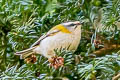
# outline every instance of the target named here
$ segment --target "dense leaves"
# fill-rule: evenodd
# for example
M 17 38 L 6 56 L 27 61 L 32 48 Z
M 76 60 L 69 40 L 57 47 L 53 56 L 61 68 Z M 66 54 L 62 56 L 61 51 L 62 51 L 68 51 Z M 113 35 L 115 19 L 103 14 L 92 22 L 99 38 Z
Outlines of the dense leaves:
M 9 80 L 17 79 L 21 80 L 23 79 L 28 80 L 32 79 L 41 80 L 59 80 L 67 78 L 70 80 L 110 80 L 116 75 L 120 73 L 120 54 L 119 56 L 120 50 L 119 52 L 120 46 L 120 0 L 50 0 L 0 0 L 0 79 L 5 80 L 11 79 Z M 52 27 L 63 22 L 72 21 L 70 20 L 78 21 L 77 20 L 83 23 L 82 30 L 82 38 L 79 46 L 76 52 L 75 53 L 68 51 L 66 51 L 63 49 L 60 51 L 55 50 L 56 54 L 63 57 L 65 60 L 64 66 L 59 68 L 60 69 L 56 69 L 52 68 L 47 60 L 47 59 L 40 55 L 37 55 L 37 60 L 34 64 L 30 63 L 28 64 L 23 61 L 25 60 L 20 60 L 19 56 L 15 56 L 14 53 L 21 50 L 29 48 L 40 36 L 44 34 Z

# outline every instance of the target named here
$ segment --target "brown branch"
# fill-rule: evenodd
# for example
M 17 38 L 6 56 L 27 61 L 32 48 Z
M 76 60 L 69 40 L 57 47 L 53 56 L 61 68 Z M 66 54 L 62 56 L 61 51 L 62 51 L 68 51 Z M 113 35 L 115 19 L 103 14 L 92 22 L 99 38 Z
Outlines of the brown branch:
M 99 56 L 104 55 L 109 53 L 107 52 L 111 53 L 113 51 L 120 49 L 120 45 L 119 45 L 114 44 L 110 45 L 101 49 L 98 50 L 94 52 L 93 53 Z
M 112 80 L 116 80 L 120 79 L 120 73 L 117 74 L 117 75 L 112 78 Z

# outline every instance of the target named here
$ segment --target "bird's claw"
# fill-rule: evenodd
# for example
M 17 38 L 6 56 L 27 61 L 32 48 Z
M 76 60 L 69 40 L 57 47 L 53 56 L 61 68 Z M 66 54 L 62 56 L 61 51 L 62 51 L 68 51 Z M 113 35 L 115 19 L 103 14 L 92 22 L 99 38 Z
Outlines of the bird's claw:
M 32 54 L 32 55 L 24 60 L 27 64 L 31 63 L 35 63 L 37 60 L 36 55 Z

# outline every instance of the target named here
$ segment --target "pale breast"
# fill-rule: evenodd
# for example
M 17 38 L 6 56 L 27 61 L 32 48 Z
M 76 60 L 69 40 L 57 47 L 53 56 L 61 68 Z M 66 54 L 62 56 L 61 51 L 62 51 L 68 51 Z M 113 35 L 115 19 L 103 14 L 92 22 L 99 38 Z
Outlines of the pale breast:
M 54 35 L 55 36 L 50 36 L 46 38 L 41 41 L 40 45 L 36 51 L 38 53 L 43 55 L 48 58 L 50 58 L 55 55 L 54 50 L 56 49 L 60 50 L 59 49 L 63 48 L 67 49 L 68 48 L 70 50 L 76 50 L 76 48 L 77 48 L 80 41 L 80 33 L 76 34 L 68 34 L 60 32 Z

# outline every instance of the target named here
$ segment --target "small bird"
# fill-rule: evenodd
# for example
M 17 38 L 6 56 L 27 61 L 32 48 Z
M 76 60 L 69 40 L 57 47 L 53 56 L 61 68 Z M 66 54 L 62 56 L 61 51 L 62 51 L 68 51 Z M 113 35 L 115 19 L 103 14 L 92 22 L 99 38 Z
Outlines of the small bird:
M 60 50 L 62 48 L 66 49 L 70 51 L 73 51 L 74 52 L 77 48 L 80 42 L 81 36 L 81 23 L 78 21 L 74 21 L 70 22 L 62 23 L 60 24 L 55 26 L 51 29 L 44 35 L 39 38 L 30 48 L 19 52 L 14 53 L 17 55 L 20 55 L 20 58 L 24 59 L 33 54 L 40 54 L 47 58 L 48 58 L 48 60 L 51 64 L 53 66 L 56 68 L 58 68 L 58 67 L 63 65 L 64 63 L 64 59 L 61 57 L 56 55 L 55 51 L 54 51 L 55 49 Z

